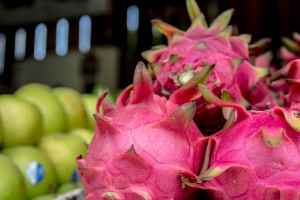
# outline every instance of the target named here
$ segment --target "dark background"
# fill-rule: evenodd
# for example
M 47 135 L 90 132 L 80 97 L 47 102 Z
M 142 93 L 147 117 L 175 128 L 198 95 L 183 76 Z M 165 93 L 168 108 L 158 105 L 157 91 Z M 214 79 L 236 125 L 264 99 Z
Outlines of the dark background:
M 170 0 L 108 0 L 111 9 L 104 13 L 81 13 L 90 15 L 92 19 L 92 45 L 112 44 L 120 48 L 121 52 L 119 71 L 117 72 L 120 78 L 118 84 L 121 89 L 132 83 L 133 73 L 137 62 L 143 60 L 140 53 L 149 49 L 154 45 L 152 38 L 150 19 L 159 18 L 168 23 L 178 27 L 183 30 L 186 30 L 190 24 L 185 5 L 185 0 L 178 1 Z M 268 49 L 274 51 L 275 57 L 273 64 L 280 66 L 280 59 L 278 55 L 278 50 L 281 45 L 280 36 L 286 36 L 291 37 L 293 31 L 300 31 L 300 1 L 292 0 L 202 0 L 197 0 L 198 3 L 208 22 L 212 21 L 218 14 L 230 8 L 235 9 L 231 23 L 238 27 L 240 33 L 248 33 L 252 35 L 252 42 L 264 37 L 268 37 L 272 38 L 272 42 Z M 4 21 L 0 19 L 0 33 L 4 33 L 7 37 L 6 46 L 5 71 L 0 76 L 0 93 L 10 93 L 17 89 L 12 82 L 13 77 L 14 49 L 14 36 L 17 29 L 23 27 L 27 32 L 26 58 L 33 57 L 34 43 L 34 31 L 37 24 L 41 22 L 45 23 L 48 29 L 47 46 L 47 51 L 55 51 L 55 31 L 57 20 L 60 18 L 49 15 L 49 18 L 39 19 L 38 15 L 35 19 L 25 23 L 16 23 L 15 19 L 13 24 L 8 20 Z M 139 9 L 139 28 L 135 38 L 136 42 L 133 49 L 129 42 L 126 25 L 126 13 L 129 5 L 136 5 Z M 77 48 L 78 44 L 78 21 L 81 15 L 74 14 L 67 17 L 70 24 L 69 48 Z M 0 0 L 0 5 L 7 10 L 14 11 L 22 7 L 29 7 L 34 5 L 36 0 Z M 59 3 L 61 2 L 65 4 L 74 2 L 70 0 L 53 0 Z M 89 0 L 74 0 L 83 4 Z M 162 42 L 167 43 L 164 38 Z

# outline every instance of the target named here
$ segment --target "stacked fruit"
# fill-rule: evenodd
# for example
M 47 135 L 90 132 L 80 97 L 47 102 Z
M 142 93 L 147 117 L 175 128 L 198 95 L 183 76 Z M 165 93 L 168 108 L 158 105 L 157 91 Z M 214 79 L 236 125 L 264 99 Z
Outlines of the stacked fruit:
M 159 45 L 141 54 L 149 62 L 148 71 L 142 62 L 138 63 L 134 75 L 133 84 L 127 87 L 119 96 L 114 106 L 105 99 L 108 91 L 104 92 L 97 102 L 95 134 L 90 144 L 85 158 L 81 157 L 77 160 L 80 178 L 87 194 L 86 200 L 108 199 L 149 200 L 164 200 L 201 199 L 205 198 L 216 199 L 262 200 L 267 199 L 299 199 L 300 193 L 300 60 L 293 60 L 282 68 L 271 66 L 272 54 L 264 51 L 269 39 L 262 39 L 251 45 L 249 35 L 233 35 L 232 27 L 228 26 L 233 10 L 225 11 L 208 26 L 200 9 L 194 0 L 187 0 L 187 10 L 193 25 L 185 32 L 159 20 L 152 20 L 153 25 L 167 37 L 169 45 Z M 100 116 L 99 108 L 102 104 L 103 112 Z
M 81 94 L 75 90 L 67 87 L 58 87 L 52 88 L 44 84 L 31 83 L 20 88 L 13 94 L 6 94 L 0 95 L 0 144 L 1 148 L 0 155 L 0 168 L 2 172 L 0 176 L 0 199 L 6 200 L 39 199 L 52 199 L 56 196 L 82 186 L 78 177 L 76 158 L 80 155 L 85 155 L 88 146 L 94 134 L 94 121 L 93 114 L 98 97 L 96 94 Z

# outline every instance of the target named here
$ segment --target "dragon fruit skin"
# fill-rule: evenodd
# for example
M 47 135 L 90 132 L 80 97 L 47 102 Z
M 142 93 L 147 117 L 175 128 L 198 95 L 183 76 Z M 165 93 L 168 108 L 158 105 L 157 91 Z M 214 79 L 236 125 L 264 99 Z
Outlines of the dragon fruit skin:
M 285 106 L 288 107 L 294 108 L 295 107 L 300 107 L 300 59 L 296 59 L 288 63 L 281 71 L 282 75 L 286 78 L 286 80 L 289 85 L 289 90 L 284 99 L 285 101 Z
M 187 177 L 181 177 L 184 183 L 193 187 L 201 188 L 207 190 L 212 199 L 220 199 L 225 200 L 229 199 L 246 200 L 261 200 L 270 199 L 291 200 L 300 198 L 300 107 L 291 108 L 277 107 L 270 110 L 248 112 L 240 105 L 223 101 L 219 99 L 209 91 L 207 87 L 200 85 L 199 87 L 203 95 L 209 102 L 221 107 L 231 107 L 236 108 L 232 112 L 224 129 L 210 137 L 207 146 L 205 160 L 200 175 L 196 177 L 197 182 L 189 182 Z M 237 116 L 234 115 L 236 109 Z
M 195 110 L 195 103 L 187 103 L 181 106 L 165 98 L 153 94 L 153 84 L 149 72 L 141 61 L 137 66 L 135 71 L 133 85 L 125 89 L 119 96 L 115 107 L 109 104 L 104 98 L 107 92 L 100 97 L 97 106 L 97 111 L 102 103 L 103 105 L 104 116 L 100 115 L 98 110 L 94 116 L 96 121 L 95 135 L 91 142 L 85 159 L 79 158 L 77 160 L 80 178 L 87 193 L 86 200 L 111 199 L 145 200 L 182 199 L 193 199 L 198 191 L 193 188 L 182 189 L 182 184 L 178 175 L 185 172 L 199 173 L 200 169 L 202 153 L 194 151 L 202 134 L 192 120 Z
M 227 89 L 231 94 L 234 102 L 241 104 L 248 108 L 252 105 L 254 108 L 261 109 L 261 104 L 265 106 L 265 101 L 261 102 L 258 100 L 264 100 L 263 96 L 270 96 L 271 91 L 267 89 L 261 90 L 260 98 L 252 98 L 251 96 L 253 87 L 257 84 L 259 80 L 267 74 L 269 70 L 267 67 L 256 67 L 249 63 L 249 57 L 248 45 L 251 36 L 244 34 L 237 36 L 232 36 L 232 26 L 227 26 L 233 13 L 233 9 L 228 10 L 219 15 L 208 28 L 203 14 L 194 0 L 187 0 L 187 4 L 188 12 L 193 23 L 188 30 L 184 32 L 166 23 L 159 20 L 152 20 L 153 25 L 167 37 L 168 41 L 168 46 L 159 46 L 147 51 L 143 52 L 142 55 L 149 63 L 149 68 L 154 74 L 155 78 L 154 89 L 155 93 L 161 96 L 167 96 L 171 94 L 187 82 L 192 77 L 195 72 L 208 64 L 216 64 L 208 81 L 207 85 L 215 95 L 220 96 L 222 89 Z M 225 121 L 220 114 L 220 109 L 212 105 L 208 105 L 204 102 L 200 101 L 201 95 L 198 95 L 196 114 L 194 120 L 201 129 L 203 131 L 213 132 L 222 126 Z M 207 113 L 211 113 L 212 119 L 218 118 L 220 120 L 214 120 L 207 119 Z M 276 102 L 272 102 L 271 106 L 277 106 Z

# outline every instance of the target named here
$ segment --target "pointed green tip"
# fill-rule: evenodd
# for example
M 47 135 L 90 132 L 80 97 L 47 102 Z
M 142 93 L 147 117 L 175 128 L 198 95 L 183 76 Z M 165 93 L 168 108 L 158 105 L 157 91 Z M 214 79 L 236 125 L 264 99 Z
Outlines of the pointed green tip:
M 252 38 L 251 34 L 243 34 L 236 36 L 239 38 L 247 44 L 249 44 L 251 42 L 251 38 Z
M 191 21 L 193 21 L 200 15 L 201 11 L 198 5 L 195 0 L 186 0 L 186 5 L 189 17 Z
M 141 53 L 142 57 L 150 63 L 156 63 L 157 61 L 158 54 L 159 56 L 161 53 L 161 51 L 165 50 L 163 49 L 152 49 L 154 50 L 150 49 L 152 50 L 148 50 Z
M 284 130 L 282 128 L 262 127 L 260 131 L 261 131 L 263 138 L 263 139 L 268 146 L 272 147 L 276 147 L 280 145 L 282 138 L 282 134 Z
M 158 19 L 153 19 L 155 20 L 151 20 L 151 22 L 158 30 L 159 31 L 167 37 L 168 41 L 170 41 L 174 33 L 179 33 L 177 34 L 183 35 L 184 33 L 185 32 L 173 26 L 162 21 Z
M 289 38 L 285 37 L 281 37 L 281 41 L 285 44 L 284 45 L 288 47 L 288 49 L 289 49 L 294 52 L 298 52 L 300 51 L 300 47 L 299 47 L 298 43 Z
M 200 31 L 198 30 L 199 28 L 202 29 L 207 29 L 208 27 L 207 23 L 205 19 L 205 15 L 204 17 L 203 13 L 200 13 L 199 16 L 196 17 L 192 23 L 192 24 L 188 30 L 187 32 L 193 31 L 195 29 L 196 29 L 195 31 Z
M 136 103 L 142 100 L 143 98 L 148 96 L 152 94 L 153 96 L 153 86 L 152 79 L 150 73 L 143 62 L 138 62 L 134 73 L 133 84 L 133 95 L 131 101 L 131 103 Z
M 178 109 L 176 109 L 178 110 L 174 112 L 177 112 L 184 120 L 184 126 L 185 130 L 186 130 L 193 119 L 194 116 L 196 111 L 196 103 L 194 102 L 190 102 L 188 103 L 187 103 L 183 105 Z
M 201 181 L 206 181 L 214 178 L 220 175 L 229 168 L 231 167 L 229 166 L 218 166 L 214 165 L 211 167 L 205 172 L 198 177 Z
M 229 26 L 222 31 L 217 34 L 217 36 L 222 37 L 224 37 L 227 42 L 230 42 L 230 38 L 232 31 L 232 26 Z
M 226 27 L 227 27 L 230 21 L 234 11 L 233 7 L 232 9 L 227 10 L 220 14 L 212 23 L 209 28 L 209 30 L 216 30 L 220 31 L 224 29 Z
M 127 153 L 129 153 L 133 155 L 137 155 L 136 151 L 135 150 L 133 143 L 129 149 L 128 149 Z
M 268 68 L 264 67 L 255 67 L 254 65 L 254 68 L 257 74 L 257 81 L 268 75 L 270 71 L 269 70 Z
M 232 58 L 231 60 L 234 67 L 235 72 L 237 70 L 240 65 L 241 67 L 241 65 L 244 61 L 244 59 L 242 58 Z
M 292 110 L 288 108 L 282 108 L 284 107 L 280 108 L 282 111 L 286 120 L 291 127 L 295 130 L 299 132 L 300 132 L 300 111 L 294 110 Z
M 233 103 L 232 97 L 228 90 L 227 89 L 223 89 L 221 92 L 221 99 L 224 101 L 228 102 Z M 223 107 L 222 110 L 223 116 L 225 119 L 229 119 L 231 113 L 233 109 L 234 108 L 228 107 Z
M 108 88 L 100 95 L 100 96 L 98 100 L 97 99 L 96 108 L 96 113 L 97 115 L 101 115 L 103 114 L 103 110 L 101 105 L 103 101 L 107 95 L 109 91 Z

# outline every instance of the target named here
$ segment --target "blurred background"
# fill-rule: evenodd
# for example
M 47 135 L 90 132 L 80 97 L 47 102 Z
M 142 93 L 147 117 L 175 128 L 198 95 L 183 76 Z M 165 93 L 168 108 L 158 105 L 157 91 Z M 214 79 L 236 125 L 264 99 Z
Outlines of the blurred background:
M 103 84 L 113 91 L 123 88 L 132 83 L 133 73 L 137 62 L 143 60 L 140 53 L 149 49 L 154 45 L 166 43 L 166 39 L 155 29 L 151 27 L 150 19 L 159 18 L 183 30 L 187 29 L 190 24 L 185 5 L 185 0 L 178 1 L 170 0 L 0 0 L 0 93 L 12 93 L 21 86 L 27 83 L 36 82 L 54 86 L 64 86 L 73 88 L 81 92 L 90 92 L 96 84 Z M 204 0 L 196 0 L 209 23 L 219 14 L 230 8 L 235 9 L 231 24 L 235 24 L 238 28 L 240 33 L 247 33 L 252 34 L 252 42 L 265 37 L 272 37 L 272 43 L 269 48 L 276 55 L 279 48 L 282 44 L 280 40 L 281 35 L 291 37 L 293 31 L 300 31 L 300 1 L 292 0 Z M 272 63 L 279 66 L 280 61 L 277 56 Z

